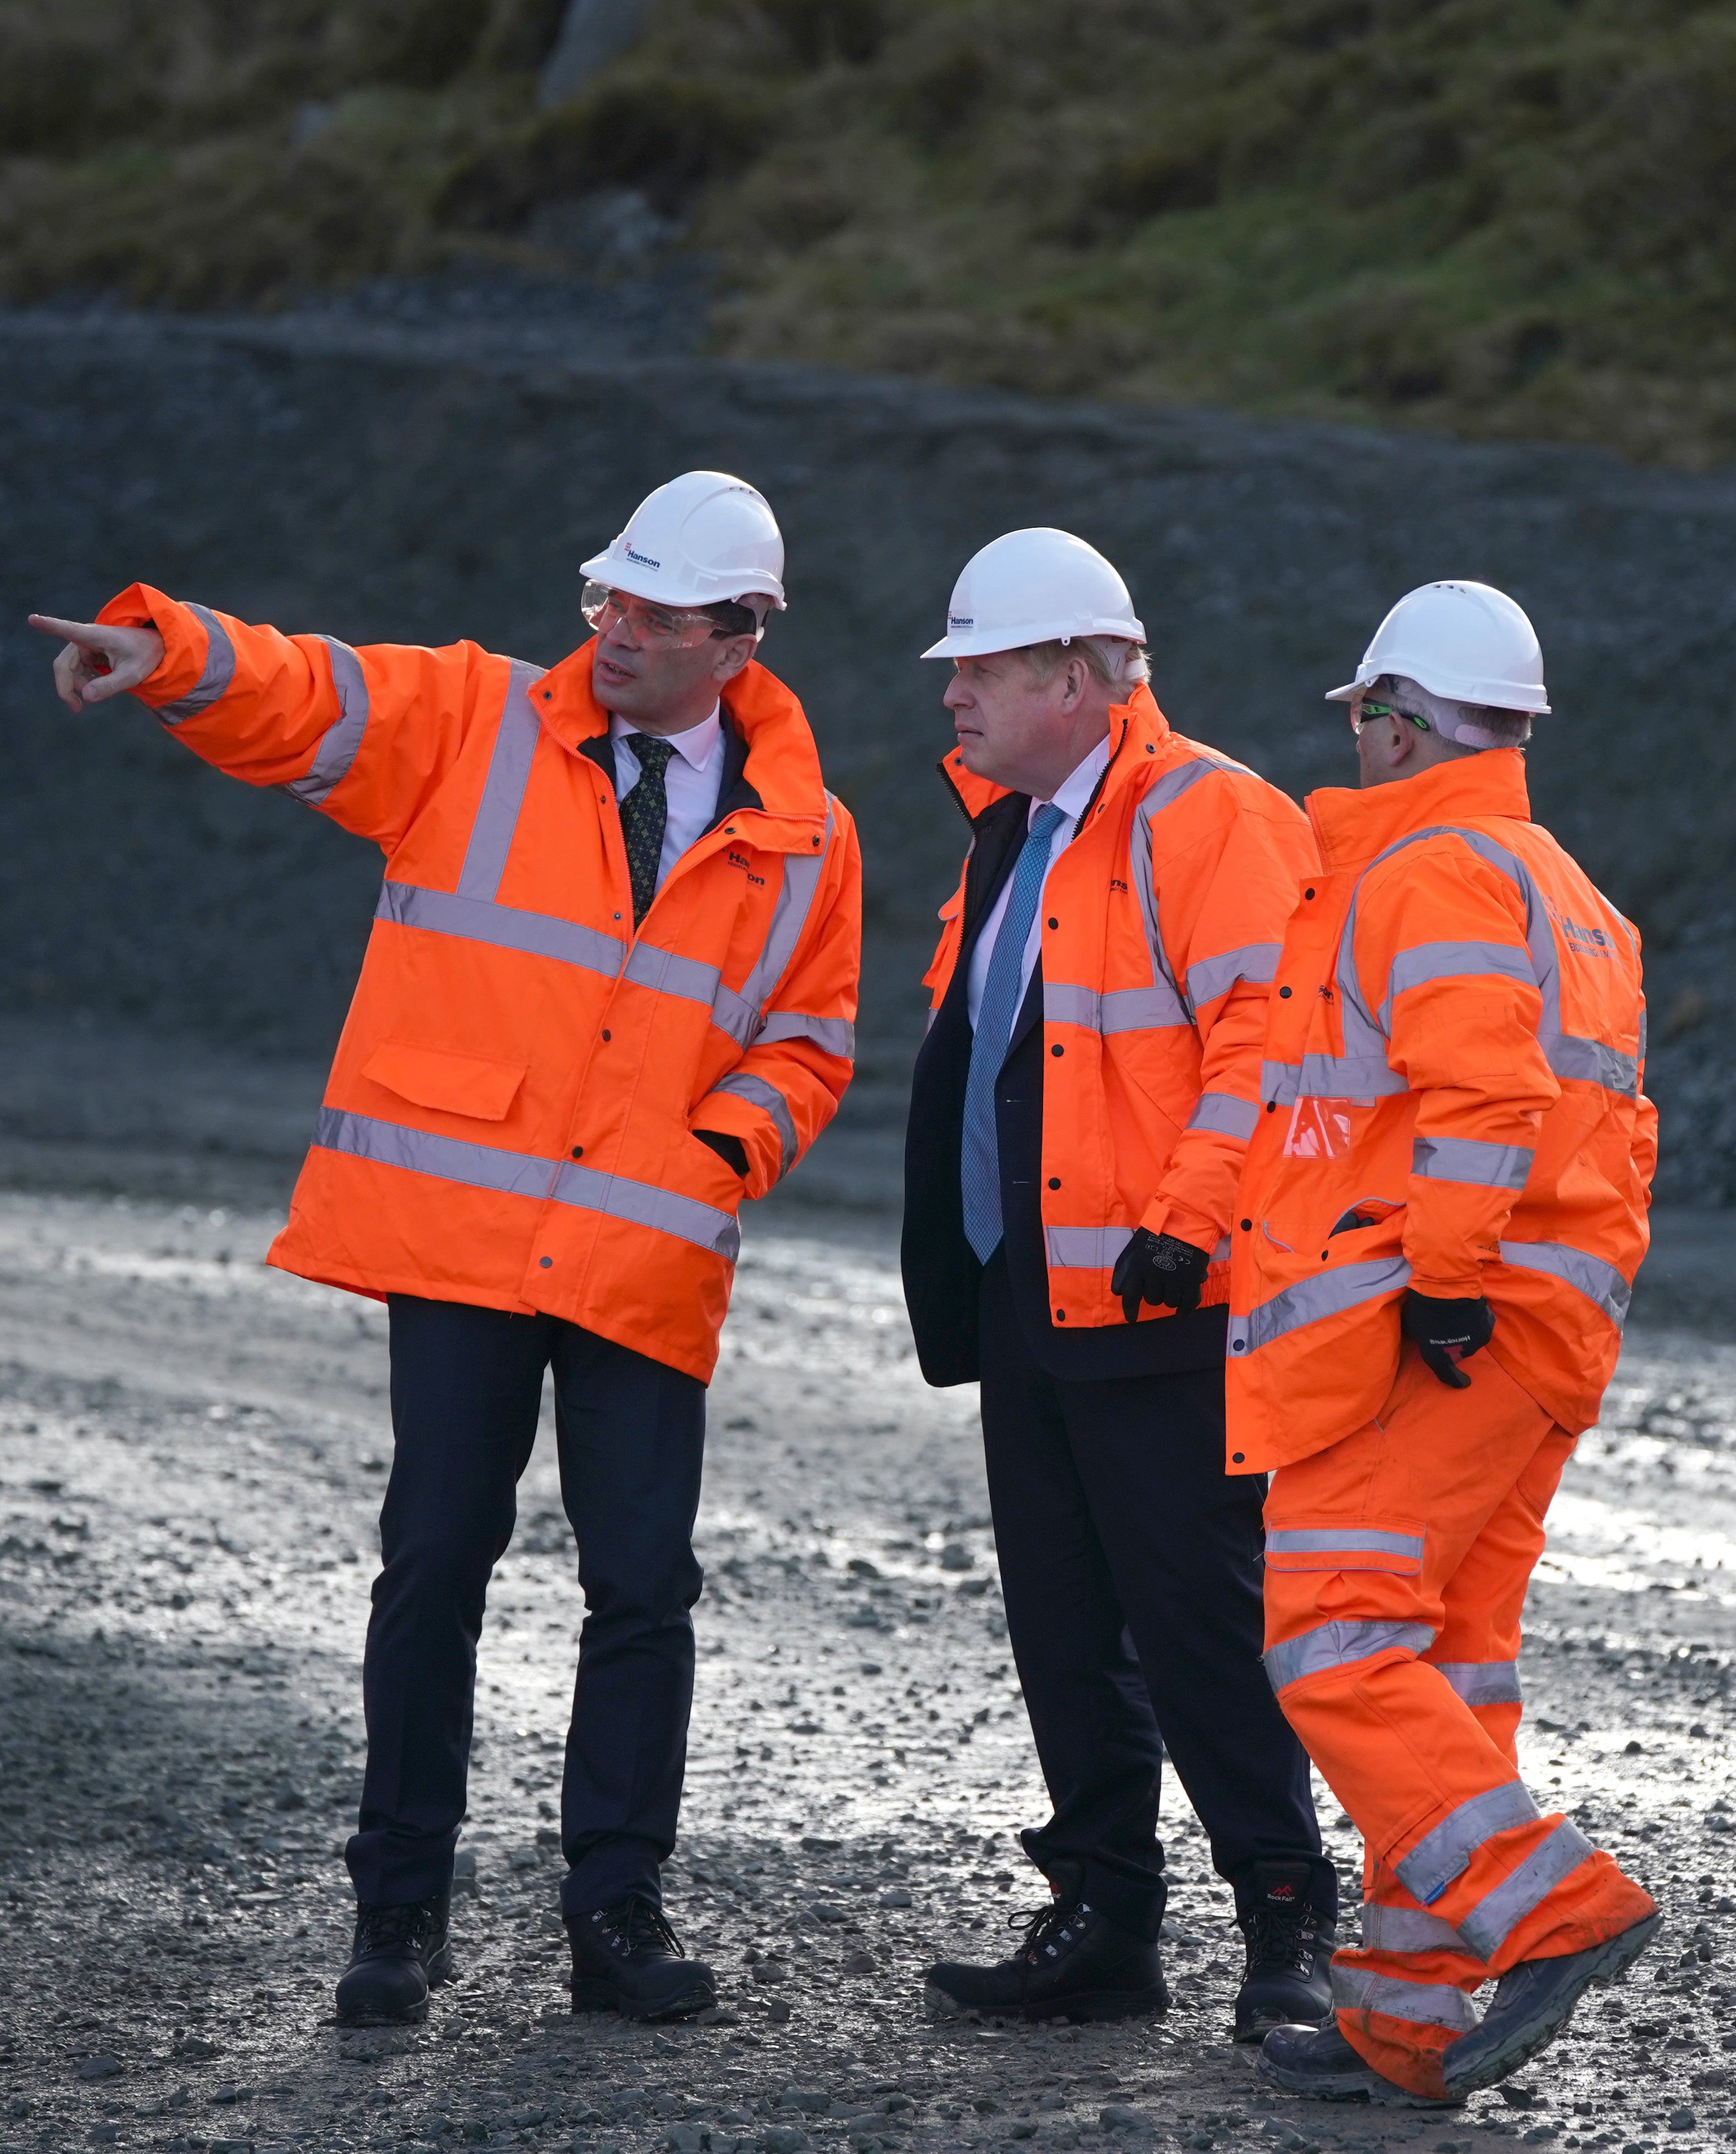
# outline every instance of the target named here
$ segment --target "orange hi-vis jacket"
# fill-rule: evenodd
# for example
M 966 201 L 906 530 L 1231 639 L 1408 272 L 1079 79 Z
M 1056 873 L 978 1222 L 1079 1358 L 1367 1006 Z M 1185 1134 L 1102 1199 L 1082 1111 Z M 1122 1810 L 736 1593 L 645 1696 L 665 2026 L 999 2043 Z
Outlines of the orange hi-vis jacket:
M 1044 1066 L 1041 1207 L 1054 1320 L 1070 1329 L 1125 1322 L 1109 1284 L 1113 1267 L 1136 1226 L 1177 1236 L 1213 1254 L 1202 1304 L 1222 1304 L 1228 1298 L 1228 1230 L 1244 1148 L 1258 1118 L 1258 1080 L 1266 998 L 1297 886 L 1317 860 L 1305 818 L 1292 800 L 1243 766 L 1173 732 L 1146 687 L 1111 712 L 1111 757 L 1096 793 L 1049 873 L 1040 911 Z M 945 999 L 962 943 L 963 880 L 942 911 L 943 934 L 926 982 L 936 1011 Z M 940 766 L 973 822 L 1008 790 L 969 774 L 956 749 Z M 1145 1309 L 1142 1320 L 1163 1320 L 1169 1310 Z
M 104 610 L 104 621 L 156 625 L 166 655 L 140 693 L 179 740 L 205 760 L 255 785 L 276 785 L 383 849 L 386 874 L 359 984 L 337 1050 L 313 1146 L 269 1261 L 288 1271 L 378 1297 L 396 1293 L 564 1318 L 705 1381 L 714 1365 L 739 1242 L 737 1206 L 777 1182 L 828 1124 L 851 1075 L 860 942 L 860 855 L 850 814 L 826 793 L 801 706 L 770 673 L 753 663 L 724 691 L 725 777 L 716 821 L 671 869 L 636 934 L 606 715 L 593 696 L 589 644 L 548 672 L 472 646 L 360 647 L 250 625 L 135 584 Z M 735 1135 L 750 1161 L 746 1182 L 692 1133 L 697 1127 Z
M 1593 1422 L 1615 1361 L 1634 1275 L 1647 1246 L 1649 1187 L 1656 1156 L 1656 1112 L 1643 1095 L 1644 1005 L 1638 935 L 1530 815 L 1520 751 L 1484 751 L 1366 791 L 1323 790 L 1307 803 L 1327 871 L 1306 885 L 1289 928 L 1269 1011 L 1259 1124 L 1248 1152 L 1233 1237 L 1228 1386 L 1230 1459 L 1242 1471 L 1269 1470 L 1309 1456 L 1369 1423 L 1392 1388 L 1401 1355 L 1400 1304 L 1407 1286 L 1433 1297 L 1487 1297 L 1497 1319 L 1488 1353 L 1563 1427 L 1575 1435 Z

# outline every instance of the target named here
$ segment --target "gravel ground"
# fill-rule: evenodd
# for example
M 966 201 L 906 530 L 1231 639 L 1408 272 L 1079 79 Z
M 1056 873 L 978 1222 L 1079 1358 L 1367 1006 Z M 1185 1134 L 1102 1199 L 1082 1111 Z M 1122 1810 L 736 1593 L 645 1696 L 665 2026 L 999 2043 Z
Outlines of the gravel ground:
M 1722 2048 L 1736 1946 L 1730 1693 L 1736 1637 L 1736 1350 L 1660 1331 L 1632 1339 L 1602 1427 L 1582 1444 L 1531 1599 L 1524 1766 L 1661 1895 L 1672 1918 L 1664 1943 L 1515 2085 L 1448 2116 L 1390 2115 L 1268 2096 L 1226 2039 L 1239 1944 L 1186 1804 L 1170 1803 L 1172 2014 L 1158 2024 L 1024 2031 L 926 2021 L 919 1974 L 932 1957 L 1004 1949 L 1003 1917 L 1034 1897 L 1014 1832 L 1043 1813 L 1001 1615 L 970 1395 L 921 1386 L 885 1239 L 795 1212 L 752 1222 L 712 1406 L 713 1446 L 698 1544 L 707 1570 L 688 1803 L 666 1889 L 677 1923 L 722 1973 L 723 2003 L 709 2023 L 655 2032 L 566 2012 L 553 1820 L 580 1602 L 548 1445 L 533 1461 L 484 1641 L 457 1977 L 416 2032 L 340 2032 L 329 2001 L 349 1929 L 342 1848 L 360 1779 L 358 1664 L 388 1432 L 383 1312 L 263 1269 L 267 1213 L 15 1194 L 0 1197 L 0 1893 L 8 1947 L 0 1974 L 0 2151 L 101 2143 L 172 2151 L 521 2145 L 554 2150 L 1136 2146 L 1312 2150 L 1393 2145 L 1465 2154 L 1493 2136 L 1612 2150 L 1702 2147 L 1736 2133 Z M 1354 1904 L 1357 1840 L 1323 1790 L 1322 1816 Z

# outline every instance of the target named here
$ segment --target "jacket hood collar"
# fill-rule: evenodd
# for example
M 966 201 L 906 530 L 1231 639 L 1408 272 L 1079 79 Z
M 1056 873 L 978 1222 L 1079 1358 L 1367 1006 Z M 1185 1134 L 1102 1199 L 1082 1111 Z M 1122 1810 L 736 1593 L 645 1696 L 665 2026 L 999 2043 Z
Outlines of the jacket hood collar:
M 1129 781 L 1146 759 L 1148 747 L 1153 758 L 1160 756 L 1172 737 L 1171 728 L 1147 687 L 1141 683 L 1126 704 L 1112 706 L 1108 716 L 1111 753 L 1103 786 L 1105 795 Z M 956 748 L 942 759 L 940 767 L 973 823 L 998 800 L 1009 796 L 1011 789 L 970 773 L 962 761 L 962 751 Z
M 823 823 L 828 805 L 816 746 L 799 699 L 758 661 L 752 661 L 722 692 L 722 712 L 747 743 L 745 780 L 758 795 L 766 814 Z M 572 750 L 608 732 L 609 714 L 595 696 L 592 681 L 592 639 L 544 675 L 531 692 L 544 726 Z
M 1459 818 L 1501 817 L 1529 821 L 1530 817 L 1524 755 L 1517 748 L 1486 751 L 1430 767 L 1414 776 L 1365 789 L 1324 788 L 1309 795 L 1305 804 L 1328 871 L 1359 867 L 1410 833 Z

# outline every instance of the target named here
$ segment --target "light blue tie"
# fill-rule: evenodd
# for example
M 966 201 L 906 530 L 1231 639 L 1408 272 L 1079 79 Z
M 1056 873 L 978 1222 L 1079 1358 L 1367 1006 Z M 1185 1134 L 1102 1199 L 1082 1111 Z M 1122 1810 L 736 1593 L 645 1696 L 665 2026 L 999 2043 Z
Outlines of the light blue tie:
M 1062 809 L 1047 804 L 1037 810 L 1013 872 L 1008 901 L 992 952 L 975 1028 L 965 1096 L 961 1165 L 964 1229 L 978 1260 L 986 1264 L 1003 1236 L 994 1092 L 1024 993 L 1023 957 L 1048 870 L 1053 834 L 1065 818 Z

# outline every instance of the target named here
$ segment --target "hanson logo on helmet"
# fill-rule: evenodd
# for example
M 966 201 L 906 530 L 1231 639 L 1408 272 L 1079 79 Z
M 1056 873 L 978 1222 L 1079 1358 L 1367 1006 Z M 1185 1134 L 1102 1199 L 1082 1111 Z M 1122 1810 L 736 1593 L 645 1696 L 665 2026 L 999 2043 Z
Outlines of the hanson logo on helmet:
M 662 564 L 660 560 L 644 554 L 636 550 L 630 543 L 622 548 L 627 558 L 636 564 L 655 569 L 661 569 Z

